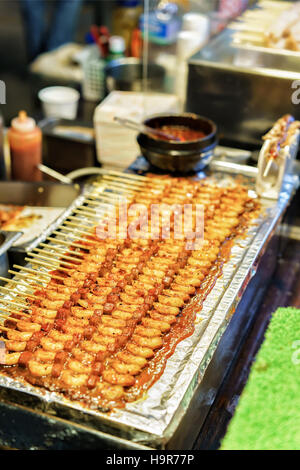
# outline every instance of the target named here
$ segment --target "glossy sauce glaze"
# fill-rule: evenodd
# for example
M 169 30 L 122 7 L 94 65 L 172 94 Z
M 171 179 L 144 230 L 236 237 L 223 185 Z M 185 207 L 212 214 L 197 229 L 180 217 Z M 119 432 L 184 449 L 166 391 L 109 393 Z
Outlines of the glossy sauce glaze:
M 159 128 L 158 129 L 158 130 L 170 135 L 174 137 L 173 141 L 178 140 L 181 142 L 190 142 L 199 140 L 205 137 L 206 135 L 204 132 L 197 130 L 184 126 L 165 125 Z M 162 136 L 160 136 L 159 139 L 168 141 L 172 141 L 173 140 Z M 154 138 L 159 138 L 155 136 Z
M 59 310 L 54 323 L 33 319 L 35 322 L 40 321 L 40 330 L 28 341 L 25 352 L 21 354 L 19 364 L 2 367 L 2 372 L 17 379 L 21 379 L 50 391 L 55 391 L 92 409 L 107 411 L 116 407 L 123 407 L 127 403 L 142 398 L 144 394 L 162 375 L 168 358 L 173 354 L 177 344 L 194 333 L 196 316 L 201 311 L 203 303 L 222 273 L 224 263 L 229 259 L 234 240 L 245 233 L 251 222 L 259 213 L 259 202 L 248 197 L 246 190 L 241 187 L 227 191 L 216 187 L 188 185 L 182 190 L 183 181 L 174 179 L 170 188 L 163 189 L 165 201 L 169 201 L 173 193 L 178 198 L 194 198 L 195 202 L 206 204 L 206 216 L 207 256 L 202 257 L 205 251 L 179 253 L 176 262 L 166 268 L 161 288 L 155 284 L 155 289 L 141 291 L 144 279 L 148 275 L 148 282 L 157 275 L 165 262 L 158 250 L 169 248 L 173 252 L 172 244 L 152 240 L 142 249 L 138 264 L 129 274 L 124 269 L 124 260 L 130 256 L 132 261 L 137 258 L 137 247 L 132 248 L 131 255 L 127 254 L 133 242 L 127 239 L 121 247 L 109 248 L 106 252 L 105 259 L 97 273 L 83 274 L 83 264 L 74 264 L 76 279 L 82 278 L 82 284 L 75 288 Z M 116 321 L 114 302 L 123 302 L 124 287 L 130 294 L 140 275 L 142 280 L 135 301 L 143 305 L 134 308 L 134 320 L 130 319 L 115 346 L 100 358 L 97 353 L 96 362 L 87 362 L 86 368 L 93 371 L 91 375 L 73 374 L 74 379 L 83 377 L 81 385 L 67 386 L 65 373 L 71 373 L 68 368 L 77 348 L 93 338 L 95 327 L 103 329 L 103 321 Z M 173 320 L 168 331 L 160 334 L 159 344 L 152 355 L 138 373 L 133 372 L 133 377 L 125 373 L 113 375 L 112 365 L 117 361 L 119 354 L 127 350 L 129 343 L 138 346 L 136 332 L 147 318 L 152 318 L 151 313 L 163 308 L 171 311 Z M 119 265 L 120 280 L 107 297 L 102 311 L 93 307 L 93 315 L 87 326 L 80 333 L 73 326 L 73 341 L 66 341 L 62 349 L 56 352 L 51 372 L 45 375 L 33 372 L 32 356 L 39 352 L 45 354 L 43 343 L 52 333 L 69 335 L 68 319 L 77 321 L 72 314 L 72 309 L 86 305 L 82 310 L 83 317 L 93 306 L 88 304 L 91 293 L 100 292 L 99 300 L 105 287 L 99 287 L 99 282 L 113 280 L 112 269 L 115 273 Z M 186 269 L 191 273 L 184 283 L 179 283 L 180 287 L 196 286 L 192 298 L 179 309 L 169 307 L 174 299 L 178 298 L 178 291 L 172 290 L 176 277 L 182 277 L 181 271 Z M 65 281 L 73 279 L 59 270 L 52 272 L 53 277 L 49 286 L 67 289 Z M 85 262 L 88 268 L 95 260 L 95 255 L 90 255 L 86 245 L 78 241 L 84 248 L 76 252 L 81 256 L 90 256 L 89 264 Z M 40 301 L 35 303 L 34 309 L 40 308 L 47 299 L 47 291 L 42 289 L 35 294 L 40 296 Z M 109 394 L 103 395 L 103 390 L 97 386 L 107 382 Z M 167 299 L 165 289 L 173 293 L 165 307 L 161 302 Z M 16 328 L 16 323 L 7 319 L 5 326 L 9 328 Z M 130 301 L 123 313 L 131 311 Z M 44 367 L 43 359 L 36 365 Z M 235 206 L 238 217 L 234 215 L 233 206 Z M 94 242 L 93 237 L 89 237 L 86 241 Z M 223 214 L 227 206 L 227 219 Z M 144 326 L 147 335 L 151 333 L 151 328 L 147 331 Z M 54 276 L 59 276 L 62 280 L 56 280 Z M 19 314 L 10 317 L 20 318 Z M 197 276 L 200 282 L 194 282 Z M 233 228 L 228 229 L 229 222 Z M 223 224 L 224 230 L 219 231 Z M 220 241 L 216 242 L 221 233 Z M 197 262 L 197 252 L 200 257 Z

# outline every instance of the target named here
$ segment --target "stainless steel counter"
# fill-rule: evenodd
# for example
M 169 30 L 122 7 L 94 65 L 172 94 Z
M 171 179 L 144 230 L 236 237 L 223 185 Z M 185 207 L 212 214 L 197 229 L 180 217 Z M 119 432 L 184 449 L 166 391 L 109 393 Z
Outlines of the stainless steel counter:
M 32 440 L 41 448 L 56 448 L 63 445 L 64 435 L 74 435 L 73 444 L 78 449 L 79 428 L 85 427 L 81 445 L 102 448 L 138 448 L 142 446 L 161 449 L 185 449 L 192 448 L 200 428 L 216 396 L 218 389 L 251 321 L 276 264 L 276 235 L 278 228 L 297 186 L 297 178 L 289 177 L 285 182 L 279 201 L 263 201 L 264 212 L 256 226 L 251 228 L 244 239 L 240 240 L 234 247 L 230 261 L 224 266 L 223 275 L 218 281 L 204 303 L 203 308 L 197 315 L 198 321 L 193 335 L 180 343 L 171 357 L 161 378 L 153 385 L 144 399 L 128 405 L 125 410 L 116 410 L 108 415 L 100 411 L 91 411 L 54 393 L 41 391 L 37 388 L 3 376 L 0 377 L 0 396 L 2 400 L 2 417 L 0 412 L 0 438 L 3 444 L 14 446 L 13 439 L 20 441 L 8 427 L 6 420 L 2 422 L 4 416 L 12 416 L 15 409 L 15 422 L 23 422 L 27 415 L 29 423 L 38 422 L 47 430 L 39 442 L 33 430 L 27 438 L 23 435 L 24 442 Z M 213 176 L 223 185 L 231 177 L 226 174 L 212 172 Z M 250 191 L 253 186 L 253 178 L 245 175 L 248 179 Z
M 296 119 L 300 119 L 300 105 L 292 97 L 298 88 L 291 88 L 296 80 L 300 80 L 300 58 L 292 55 L 269 54 L 265 52 L 256 52 L 236 49 L 232 44 L 232 36 L 234 31 L 228 28 L 215 38 L 189 61 L 189 69 L 187 99 L 187 110 L 213 119 L 219 127 L 220 139 L 226 143 L 231 142 L 241 145 L 260 147 L 261 137 L 282 114 L 291 113 Z

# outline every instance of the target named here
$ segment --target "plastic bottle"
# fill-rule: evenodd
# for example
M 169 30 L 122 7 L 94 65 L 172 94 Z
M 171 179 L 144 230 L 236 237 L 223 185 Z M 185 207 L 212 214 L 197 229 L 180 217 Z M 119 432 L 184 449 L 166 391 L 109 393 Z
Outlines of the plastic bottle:
M 40 129 L 36 124 L 35 120 L 27 116 L 26 111 L 20 111 L 18 116 L 12 120 L 10 129 L 8 131 L 8 139 L 10 148 L 11 160 L 11 177 L 13 180 L 26 181 L 42 181 L 42 176 L 41 172 L 36 166 L 41 163 L 42 145 L 42 133 Z
M 175 92 L 178 97 L 180 105 L 180 110 L 182 113 L 185 109 L 186 95 L 187 91 L 188 69 L 188 61 L 191 56 L 197 52 L 208 42 L 210 35 L 210 21 L 208 16 L 202 14 L 190 12 L 183 15 L 182 28 L 177 37 L 176 58 Z
M 119 0 L 113 12 L 112 19 L 113 34 L 124 37 L 126 50 L 129 52 L 131 47 L 132 34 L 134 30 L 138 27 L 139 18 L 143 10 L 140 0 Z
M 125 55 L 125 42 L 123 37 L 121 36 L 111 36 L 109 40 L 109 52 L 107 60 L 109 62 L 116 59 L 123 58 Z
M 152 43 L 162 45 L 168 45 L 176 43 L 177 35 L 181 27 L 181 23 L 178 5 L 172 2 L 160 3 L 157 8 L 149 13 L 149 15 L 142 14 L 140 18 L 140 28 L 145 39 L 146 39 L 146 30 L 148 33 L 148 40 Z

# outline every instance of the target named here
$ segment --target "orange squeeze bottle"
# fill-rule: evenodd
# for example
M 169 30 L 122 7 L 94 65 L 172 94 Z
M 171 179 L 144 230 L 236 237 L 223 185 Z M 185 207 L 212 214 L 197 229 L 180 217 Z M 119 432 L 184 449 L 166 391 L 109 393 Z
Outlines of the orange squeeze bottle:
M 20 111 L 18 116 L 12 120 L 10 129 L 8 131 L 8 139 L 10 147 L 11 161 L 11 177 L 13 180 L 26 181 L 42 181 L 42 174 L 37 165 L 41 163 L 42 147 L 42 133 L 40 129 L 36 124 L 35 120 L 27 116 L 26 111 Z

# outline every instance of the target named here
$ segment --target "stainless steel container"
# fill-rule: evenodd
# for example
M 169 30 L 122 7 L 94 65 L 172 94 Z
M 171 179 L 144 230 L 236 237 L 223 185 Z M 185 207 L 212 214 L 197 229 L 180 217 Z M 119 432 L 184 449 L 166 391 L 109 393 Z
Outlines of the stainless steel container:
M 232 38 L 233 30 L 227 29 L 204 48 L 190 59 L 187 95 L 187 111 L 207 116 L 217 123 L 221 141 L 227 143 L 236 143 L 243 146 L 259 147 L 261 143 L 261 137 L 273 124 L 282 114 L 291 113 L 295 118 L 300 119 L 300 106 L 294 98 L 296 90 L 296 80 L 300 80 L 299 57 L 288 55 L 284 56 L 273 54 L 249 52 L 235 48 L 232 44 Z
M 136 58 L 124 58 L 111 61 L 106 70 L 107 76 L 106 82 L 108 91 L 111 92 L 115 90 L 140 92 L 143 91 L 144 84 L 151 91 L 163 92 L 164 90 L 165 69 L 160 64 L 150 63 L 147 66 L 147 78 L 143 78 L 143 65 L 141 60 Z

